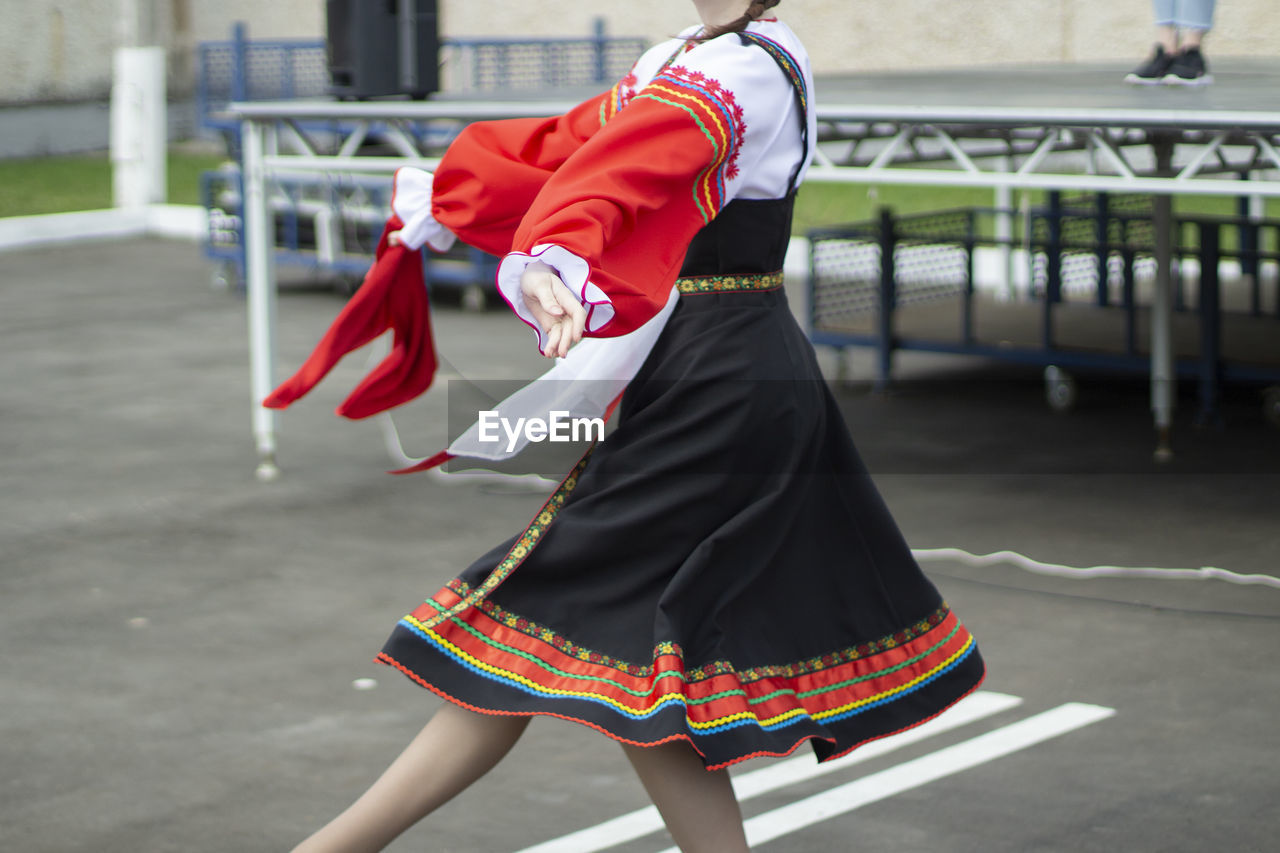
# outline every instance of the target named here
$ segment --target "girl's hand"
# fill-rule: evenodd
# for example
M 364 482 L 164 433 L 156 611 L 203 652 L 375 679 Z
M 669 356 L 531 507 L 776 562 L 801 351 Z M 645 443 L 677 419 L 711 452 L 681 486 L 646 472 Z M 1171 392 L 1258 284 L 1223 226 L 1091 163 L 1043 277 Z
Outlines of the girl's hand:
M 588 312 L 550 266 L 540 261 L 534 261 L 525 268 L 521 278 L 521 290 L 526 304 L 543 333 L 544 343 L 543 355 L 549 358 L 566 356 L 571 346 L 582 338 Z
M 388 239 L 388 245 L 392 247 L 397 246 L 401 244 L 401 231 L 397 230 L 392 232 L 387 235 Z

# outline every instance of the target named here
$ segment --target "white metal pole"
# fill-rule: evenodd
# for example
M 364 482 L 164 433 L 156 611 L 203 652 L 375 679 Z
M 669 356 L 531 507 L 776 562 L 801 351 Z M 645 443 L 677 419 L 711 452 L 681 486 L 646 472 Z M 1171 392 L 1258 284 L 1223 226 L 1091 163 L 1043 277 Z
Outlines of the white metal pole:
M 110 122 L 110 156 L 112 164 L 113 202 L 116 207 L 137 208 L 166 201 L 166 165 L 167 131 L 165 73 L 165 51 L 161 46 L 118 47 L 113 58 Z
M 276 413 L 263 407 L 262 402 L 274 387 L 275 340 L 274 329 L 276 294 L 273 265 L 270 214 L 266 199 L 266 174 L 263 161 L 266 147 L 264 125 L 250 119 L 242 122 L 243 186 L 243 207 L 246 268 L 247 308 L 250 347 L 251 415 L 259 463 L 255 474 L 263 482 L 277 479 L 279 472 L 276 462 Z
M 1257 193 L 1249 195 L 1249 216 L 1250 220 L 1255 222 L 1260 221 L 1265 218 L 1266 214 L 1265 197 Z
M 110 157 L 112 164 L 113 202 L 116 207 L 137 208 L 166 201 L 167 104 L 166 99 L 166 50 L 158 44 L 155 22 L 154 0 L 117 0 L 117 42 L 114 54 L 110 110 Z
M 1256 223 L 1266 218 L 1266 199 L 1257 193 L 1249 195 L 1248 208 L 1248 216 L 1251 222 Z M 1261 287 L 1264 280 L 1264 274 L 1265 262 L 1255 257 L 1254 265 L 1256 281 L 1252 278 L 1245 283 L 1248 288 Z M 1280 311 L 1280 304 L 1277 304 L 1277 311 Z
M 1001 185 L 994 189 L 994 203 L 997 210 L 994 225 L 998 256 L 1000 260 L 1000 272 L 1004 279 L 1005 294 L 1011 302 L 1016 296 L 1013 278 L 1012 255 L 1013 215 L 1013 190 L 1011 186 Z M 996 168 L 1001 172 L 1011 171 L 1012 161 L 1009 156 L 998 157 Z

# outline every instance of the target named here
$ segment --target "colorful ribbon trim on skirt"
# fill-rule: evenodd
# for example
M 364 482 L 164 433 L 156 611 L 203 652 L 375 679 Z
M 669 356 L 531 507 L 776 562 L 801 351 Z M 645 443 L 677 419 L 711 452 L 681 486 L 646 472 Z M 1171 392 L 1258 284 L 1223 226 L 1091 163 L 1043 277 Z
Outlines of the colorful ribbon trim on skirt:
M 783 272 L 780 270 L 770 273 L 735 275 L 718 275 L 698 276 L 678 278 L 674 284 L 681 295 L 691 295 L 711 293 L 749 292 L 774 290 L 783 286 Z
M 443 610 L 421 623 L 422 630 L 429 630 L 473 607 L 477 607 L 520 566 L 535 548 L 576 486 L 595 446 L 594 441 L 580 460 L 560 484 L 499 563 L 491 571 L 485 580 L 447 610 Z

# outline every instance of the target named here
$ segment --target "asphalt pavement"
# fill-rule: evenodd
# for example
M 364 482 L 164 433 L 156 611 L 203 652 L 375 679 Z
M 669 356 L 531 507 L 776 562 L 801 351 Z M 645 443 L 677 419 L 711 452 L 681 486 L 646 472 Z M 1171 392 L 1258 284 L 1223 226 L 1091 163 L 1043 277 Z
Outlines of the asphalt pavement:
M 244 297 L 210 287 L 208 266 L 193 244 L 140 239 L 0 253 L 0 815 L 0 850 L 30 852 L 285 851 L 359 794 L 427 719 L 438 700 L 371 660 L 397 619 L 537 510 L 544 494 L 528 486 L 392 476 L 379 424 L 342 422 L 331 411 L 365 372 L 356 356 L 281 418 L 279 480 L 254 480 Z M 743 800 L 761 851 L 813 851 L 1260 851 L 1274 849 L 1280 588 L 1165 575 L 1090 578 L 1038 575 L 1007 561 L 976 566 L 946 553 L 924 565 L 978 639 L 988 664 L 987 709 L 969 721 L 819 776 L 797 777 Z M 1263 420 L 1256 387 L 1229 388 L 1220 425 L 1197 430 L 1191 396 L 1178 411 L 1172 462 L 1156 464 L 1143 384 L 1125 378 L 1079 376 L 1080 402 L 1070 413 L 1049 411 L 1036 373 L 977 361 L 906 353 L 899 360 L 901 383 L 886 395 L 857 382 L 836 388 L 852 432 L 913 548 L 1015 553 L 1071 567 L 1215 568 L 1274 577 L 1280 567 L 1280 432 Z M 647 805 L 618 747 L 590 730 L 540 719 L 499 769 L 403 837 L 392 849 L 508 853 L 596 826 Z M 501 311 L 471 312 L 441 300 L 435 322 L 446 377 L 511 378 L 539 368 L 527 329 Z M 296 273 L 281 286 L 279 361 L 296 366 L 343 303 L 329 282 Z M 425 456 L 443 439 L 444 387 L 395 415 L 406 449 Z M 628 841 L 612 823 L 595 834 L 617 833 L 615 851 L 642 853 L 671 845 L 660 829 Z M 784 764 L 759 760 L 735 769 L 740 776 Z M 870 357 L 855 356 L 854 377 L 870 377 Z

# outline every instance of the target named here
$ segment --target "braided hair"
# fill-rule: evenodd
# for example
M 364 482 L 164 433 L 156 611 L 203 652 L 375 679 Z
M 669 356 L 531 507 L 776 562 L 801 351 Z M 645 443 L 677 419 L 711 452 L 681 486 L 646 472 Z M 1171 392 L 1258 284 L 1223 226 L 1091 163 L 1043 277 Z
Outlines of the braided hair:
M 757 0 L 750 4 L 744 14 L 731 22 L 715 27 L 709 27 L 696 37 L 696 41 L 706 41 L 731 32 L 741 32 L 752 22 L 760 18 L 766 11 L 778 5 L 781 0 Z

